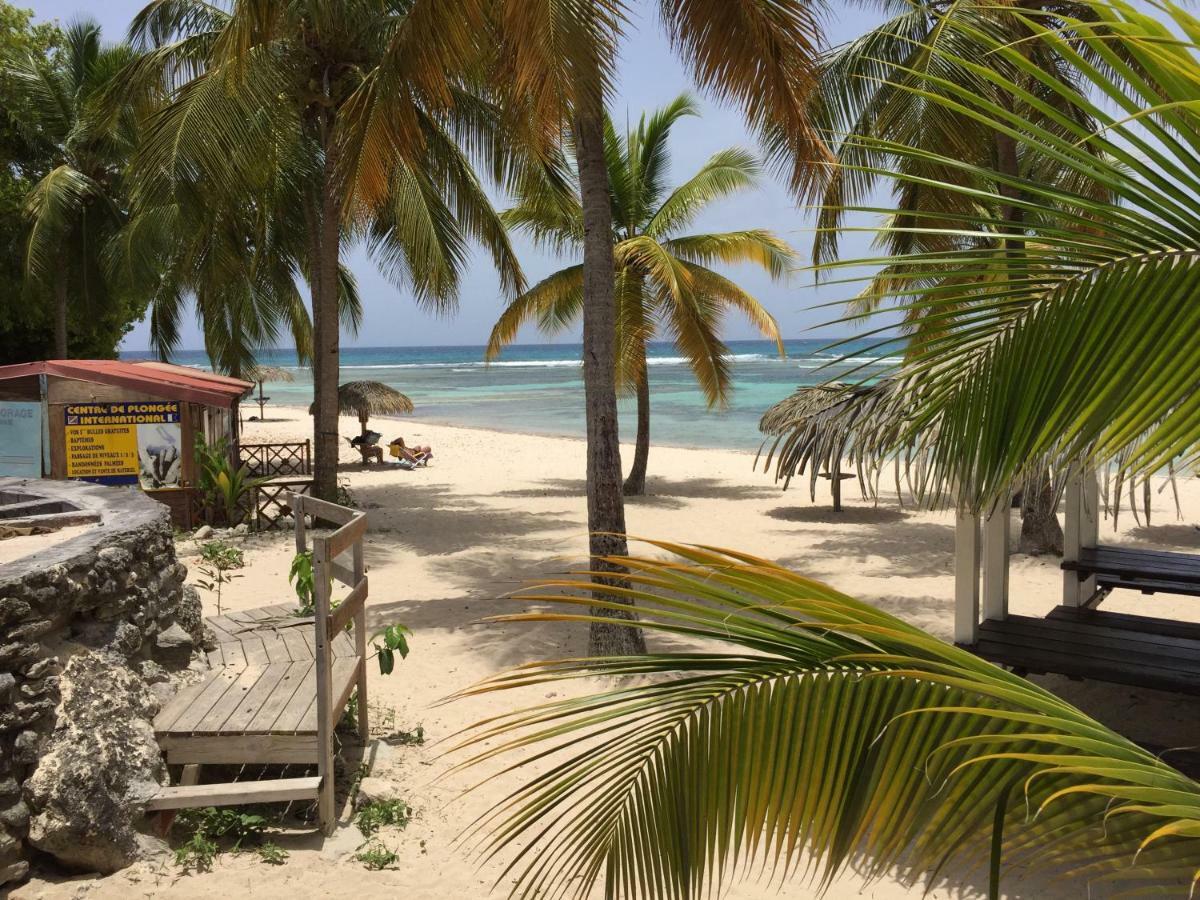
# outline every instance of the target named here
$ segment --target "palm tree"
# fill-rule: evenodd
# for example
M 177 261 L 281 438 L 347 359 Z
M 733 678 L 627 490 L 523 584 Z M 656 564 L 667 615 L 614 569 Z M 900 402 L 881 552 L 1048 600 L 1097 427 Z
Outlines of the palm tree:
M 94 20 L 82 19 L 64 28 L 60 47 L 49 58 L 38 53 L 6 62 L 6 74 L 22 103 L 10 112 L 20 118 L 22 128 L 53 149 L 53 167 L 31 187 L 25 206 L 30 225 L 25 251 L 25 282 L 27 291 L 47 291 L 52 298 L 55 357 L 66 358 L 69 352 L 69 308 L 72 296 L 82 314 L 98 319 L 123 300 L 110 296 L 111 286 L 104 265 L 104 248 L 125 221 L 126 209 L 123 170 L 137 138 L 137 115 L 127 101 L 109 115 L 99 115 L 98 100 L 134 56 L 129 45 L 102 45 L 100 27 Z
M 889 227 L 881 231 L 880 249 L 890 258 L 850 306 L 852 313 L 870 313 L 913 284 L 905 256 L 984 248 L 1004 239 L 1011 253 L 1022 249 L 1020 238 L 1038 212 L 1011 205 L 1016 194 L 997 176 L 1027 176 L 1102 197 L 1102 186 L 971 115 L 943 104 L 927 102 L 922 92 L 939 92 L 941 81 L 974 91 L 1044 127 L 1057 128 L 1054 116 L 1070 118 L 1080 127 L 1094 126 L 1093 118 L 1075 99 L 1077 74 L 1045 42 L 1023 41 L 1031 34 L 1025 21 L 994 4 L 959 0 L 927 0 L 905 6 L 897 15 L 870 32 L 836 49 L 822 63 L 820 90 L 814 97 L 814 119 L 832 136 L 836 162 L 825 185 L 812 258 L 816 264 L 836 260 L 845 209 L 863 202 L 893 166 L 906 176 L 893 182 L 894 211 L 888 212 Z M 1057 494 L 1051 489 L 1049 472 L 1033 476 L 1023 489 L 1021 547 L 1026 553 L 1062 552 L 1063 535 L 1056 516 Z M 1045 107 L 1002 89 L 971 66 L 958 65 L 953 57 L 989 62 L 1028 91 L 1035 82 L 1004 59 L 988 53 L 986 43 L 1001 39 L 1021 45 L 1026 62 L 1060 81 L 1066 91 L 1038 96 Z M 938 227 L 966 214 L 987 212 L 978 193 L 964 193 L 961 188 L 993 188 L 992 219 L 1013 224 L 995 234 L 957 233 Z M 903 330 L 918 337 L 954 326 L 945 309 L 935 316 L 909 304 L 903 318 Z M 1073 19 L 1095 20 L 1089 6 L 1071 2 L 1052 6 L 1054 24 L 1069 31 Z M 931 151 L 931 156 L 896 156 L 862 138 L 873 138 Z M 949 266 L 933 278 L 964 288 L 977 274 Z M 937 160 L 942 155 L 971 162 L 971 169 L 948 169 Z M 938 182 L 951 182 L 957 189 L 942 188 Z
M 1192 110 L 1200 96 L 1199 31 L 1187 13 L 1168 3 L 1166 24 L 1123 7 L 1094 3 L 1095 26 L 1078 23 L 1072 36 L 1034 12 L 1021 13 L 1026 28 L 1079 73 L 1082 89 L 1027 61 L 1027 51 L 966 23 L 958 25 L 974 47 L 984 47 L 1016 74 L 943 49 L 950 65 L 962 66 L 1030 105 L 1042 96 L 1083 108 L 1043 124 L 954 81 L 939 80 L 936 102 L 1010 136 L 1032 157 L 1049 158 L 1075 178 L 1042 179 L 1036 171 L 1000 177 L 980 186 L 967 181 L 978 169 L 971 160 L 872 137 L 861 138 L 868 150 L 926 161 L 954 174 L 935 187 L 979 204 L 927 226 L 934 237 L 977 236 L 980 246 L 876 257 L 874 262 L 908 267 L 889 291 L 905 313 L 958 322 L 958 326 L 913 336 L 907 360 L 895 373 L 899 396 L 920 397 L 905 410 L 897 444 L 936 424 L 938 439 L 921 463 L 926 494 L 951 497 L 980 512 L 1026 477 L 1047 467 L 1064 472 L 1081 462 L 1138 477 L 1194 462 L 1200 419 L 1194 380 L 1200 348 L 1189 339 L 1200 312 L 1190 300 L 1192 281 L 1200 283 L 1200 214 L 1190 198 L 1200 190 L 1192 148 L 1200 146 L 1200 121 Z M 1019 225 L 1023 230 L 1023 252 L 983 240 Z M 825 272 L 861 268 L 867 260 L 849 259 L 823 264 Z M 970 285 L 939 278 L 949 267 L 972 274 Z M 1020 222 L 998 218 L 1013 192 Z M 1163 39 L 1170 28 L 1179 28 L 1184 41 Z M 884 242 L 900 226 L 892 222 L 880 232 Z M 918 181 L 897 167 L 897 178 Z
M 605 144 L 604 110 L 611 94 L 620 45 L 638 5 L 619 0 L 456 0 L 431 4 L 423 39 L 469 56 L 473 43 L 486 36 L 491 82 L 520 132 L 545 158 L 561 134 L 569 133 L 574 147 L 583 226 L 583 375 L 586 411 L 588 520 L 597 583 L 620 583 L 621 573 L 604 560 L 624 553 L 626 541 L 617 413 L 615 266 L 612 240 L 613 228 Z M 701 88 L 740 107 L 751 126 L 769 139 L 772 160 L 788 167 L 791 185 L 799 191 L 809 182 L 812 161 L 826 158 L 824 148 L 806 116 L 806 101 L 814 83 L 820 30 L 813 0 L 657 0 L 643 5 L 657 11 L 671 41 Z M 643 649 L 640 632 L 623 624 L 632 611 L 604 611 L 612 621 L 592 624 L 589 640 L 590 653 L 637 653 Z M 385 70 L 399 74 L 431 53 L 407 53 L 396 47 Z M 363 141 L 365 149 L 379 144 L 380 139 Z
M 505 291 L 516 293 L 523 283 L 505 233 L 471 167 L 471 157 L 482 160 L 493 173 L 504 173 L 512 157 L 493 108 L 474 91 L 478 65 L 475 24 L 425 0 L 398 3 L 274 0 L 225 8 L 200 0 L 154 0 L 135 18 L 131 34 L 146 51 L 145 60 L 128 73 L 135 92 L 164 95 L 165 104 L 152 120 L 135 162 L 139 202 L 148 207 L 168 205 L 195 186 L 216 205 L 249 209 L 256 222 L 263 254 L 278 242 L 287 245 L 311 295 L 315 401 L 314 491 L 331 500 L 336 490 L 339 329 L 343 247 L 363 240 L 380 268 L 424 305 L 444 310 L 453 306 L 469 240 L 478 240 L 494 258 Z
M 640 629 L 697 646 L 634 658 L 571 659 L 529 664 L 488 679 L 458 695 L 469 696 L 600 676 L 613 687 L 498 715 L 469 729 L 455 749 L 473 751 L 458 766 L 502 763 L 526 774 L 527 781 L 478 819 L 468 834 L 472 848 L 483 858 L 506 856 L 510 896 L 586 897 L 602 878 L 609 897 L 688 899 L 709 896 L 732 878 L 802 879 L 826 888 L 846 868 L 872 879 L 897 871 L 913 882 L 955 871 L 966 875 L 953 889 L 986 888 L 993 899 L 1011 869 L 1050 873 L 1058 882 L 1110 895 L 1115 888 L 1183 896 L 1200 869 L 1200 784 L 1044 689 L 873 607 L 763 559 L 718 549 L 651 541 L 655 556 L 613 560 L 630 570 Z M 511 621 L 589 621 L 579 572 L 517 595 L 543 610 L 503 617 Z
M 730 309 L 742 311 L 765 336 L 776 341 L 781 355 L 784 349 L 775 320 L 760 303 L 730 280 L 707 267 L 711 262 L 759 264 L 775 279 L 785 274 L 795 254 L 782 240 L 765 230 L 696 234 L 680 234 L 710 203 L 756 185 L 761 165 L 751 154 L 735 147 L 717 152 L 693 175 L 673 190 L 666 181 L 669 164 L 668 142 L 672 126 L 685 116 L 699 115 L 694 99 L 684 94 L 622 136 L 606 118 L 606 153 L 612 210 L 617 312 L 618 382 L 637 391 L 637 424 L 636 456 L 623 488 L 626 495 L 643 495 L 649 450 L 650 392 L 646 358 L 647 342 L 663 331 L 671 334 L 702 388 L 710 406 L 725 406 L 731 386 L 727 349 L 719 335 L 724 313 Z M 556 272 L 512 301 L 492 331 L 486 357 L 495 359 L 525 323 L 535 319 L 545 332 L 554 332 L 577 323 L 583 308 L 583 266 L 576 264 Z M 579 251 L 583 235 L 582 212 L 577 185 L 565 194 L 549 179 L 529 183 L 517 206 L 501 215 L 508 227 L 523 230 L 548 249 Z

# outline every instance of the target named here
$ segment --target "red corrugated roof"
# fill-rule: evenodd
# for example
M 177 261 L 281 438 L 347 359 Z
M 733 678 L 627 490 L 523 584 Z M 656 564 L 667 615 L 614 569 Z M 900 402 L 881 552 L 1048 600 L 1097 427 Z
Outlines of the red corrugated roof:
M 137 362 L 118 360 L 48 360 L 0 367 L 0 381 L 43 374 L 127 388 L 163 398 L 228 408 L 254 388 L 253 383 L 193 368 L 152 361 Z

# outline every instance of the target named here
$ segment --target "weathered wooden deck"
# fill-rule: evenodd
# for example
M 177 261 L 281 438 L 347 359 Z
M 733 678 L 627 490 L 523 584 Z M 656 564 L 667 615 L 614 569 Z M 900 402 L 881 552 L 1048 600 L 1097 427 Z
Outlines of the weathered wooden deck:
M 218 644 L 207 656 L 214 669 L 208 677 L 182 690 L 156 717 L 154 724 L 157 739 L 171 764 L 212 763 L 315 763 L 317 759 L 317 702 L 313 617 L 296 617 L 296 606 L 274 605 L 207 618 Z M 341 708 L 357 680 L 360 659 L 350 635 L 343 630 L 330 643 L 333 660 L 331 670 L 334 702 Z
M 164 816 L 178 808 L 316 799 L 321 830 L 330 832 L 335 822 L 335 726 L 353 691 L 357 690 L 357 732 L 364 743 L 369 737 L 365 602 L 369 593 L 362 547 L 367 524 L 365 513 L 292 492 L 287 501 L 294 514 L 297 552 L 308 551 L 306 516 L 340 525 L 332 534 L 312 538 L 313 597 L 315 616 L 300 618 L 290 605 L 269 606 L 208 618 L 217 643 L 208 656 L 213 669 L 206 678 L 185 688 L 162 709 L 153 723 L 157 739 L 169 764 L 182 766 L 179 784 L 162 788 L 146 801 L 146 811 Z M 211 763 L 229 765 L 264 764 L 316 764 L 317 776 L 199 785 L 200 766 Z M 331 597 L 335 582 L 351 589 L 339 600 Z M 344 554 L 349 565 L 336 562 Z

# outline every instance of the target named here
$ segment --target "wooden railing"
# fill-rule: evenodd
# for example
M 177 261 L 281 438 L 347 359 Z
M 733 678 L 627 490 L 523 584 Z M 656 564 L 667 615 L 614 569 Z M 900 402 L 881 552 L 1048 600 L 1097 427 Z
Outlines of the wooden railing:
M 311 441 L 299 442 L 242 444 L 239 447 L 239 462 L 246 467 L 252 477 L 267 478 L 309 476 L 312 472 Z
M 293 492 L 288 499 L 295 517 L 295 540 L 297 553 L 308 551 L 306 516 L 340 526 L 330 535 L 312 538 L 314 620 L 316 629 L 314 653 L 316 671 L 318 739 L 318 773 L 321 779 L 318 801 L 318 815 L 324 831 L 330 832 L 336 820 L 334 788 L 334 753 L 333 734 L 337 719 L 348 700 L 352 689 L 357 688 L 357 724 L 360 737 L 365 744 L 369 739 L 365 604 L 369 590 L 363 555 L 363 541 L 367 528 L 366 513 Z M 331 670 L 332 664 L 331 641 L 351 623 L 358 660 L 357 678 L 342 696 L 333 696 Z M 335 581 L 351 588 L 334 611 L 332 594 Z M 349 566 L 336 560 L 346 554 L 350 555 Z

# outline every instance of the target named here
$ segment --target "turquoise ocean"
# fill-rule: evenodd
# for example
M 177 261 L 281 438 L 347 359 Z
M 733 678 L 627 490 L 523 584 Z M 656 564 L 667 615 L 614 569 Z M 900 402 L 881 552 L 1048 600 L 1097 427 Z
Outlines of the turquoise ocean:
M 511 345 L 499 360 L 486 364 L 483 346 L 344 348 L 341 357 L 341 381 L 379 380 L 405 393 L 414 401 L 416 415 L 426 421 L 532 433 L 581 437 L 585 434 L 580 344 Z M 729 343 L 735 385 L 727 410 L 709 410 L 686 364 L 671 343 L 651 344 L 649 355 L 652 442 L 660 445 L 757 450 L 761 440 L 757 425 L 762 412 L 801 386 L 843 377 L 857 381 L 879 373 L 896 358 L 870 349 L 871 341 L 848 342 L 831 349 L 829 339 L 786 341 L 787 356 L 780 358 L 773 342 L 735 341 Z M 263 355 L 261 362 L 293 369 L 294 383 L 266 383 L 265 392 L 275 403 L 306 407 L 311 399 L 311 372 L 298 366 L 293 352 L 277 351 Z M 622 439 L 632 440 L 635 431 L 634 402 L 631 397 L 621 399 Z M 208 368 L 208 358 L 202 351 L 182 351 L 174 355 L 172 362 Z M 123 359 L 149 358 L 149 353 L 123 353 Z M 258 408 L 247 402 L 242 413 L 251 416 Z M 849 357 L 844 364 L 830 364 L 842 357 Z

